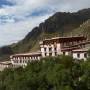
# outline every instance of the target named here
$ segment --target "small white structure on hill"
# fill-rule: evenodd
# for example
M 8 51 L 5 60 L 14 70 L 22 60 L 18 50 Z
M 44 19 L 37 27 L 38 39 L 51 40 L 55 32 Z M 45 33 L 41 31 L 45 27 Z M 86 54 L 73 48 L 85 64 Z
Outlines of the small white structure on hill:
M 72 51 L 73 55 L 74 60 L 75 59 L 79 59 L 77 60 L 81 59 L 84 59 L 85 61 L 88 57 L 88 50 L 90 49 L 86 48 L 82 48 L 84 49 L 80 49 L 74 50 Z
M 12 68 L 12 64 L 11 61 L 7 61 L 3 62 L 0 62 L 0 71 L 2 71 L 6 68 Z

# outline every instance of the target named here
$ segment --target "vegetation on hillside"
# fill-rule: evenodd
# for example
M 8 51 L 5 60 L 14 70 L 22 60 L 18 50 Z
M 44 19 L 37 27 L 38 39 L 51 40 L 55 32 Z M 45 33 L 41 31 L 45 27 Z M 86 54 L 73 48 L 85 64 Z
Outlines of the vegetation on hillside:
M 73 60 L 72 57 L 66 56 L 60 56 L 56 57 L 50 57 L 44 58 L 40 61 L 36 61 L 32 62 L 25 68 L 24 69 L 20 67 L 21 68 L 13 69 L 7 69 L 2 72 L 0 72 L 0 90 L 90 90 L 90 59 L 87 59 L 89 60 L 85 62 L 82 60 L 83 61 L 77 60 Z
M 80 26 L 79 28 L 75 29 L 71 32 L 69 32 L 73 35 L 77 35 L 81 36 L 81 35 L 89 37 L 87 38 L 90 39 L 90 19 L 88 20 L 81 25 Z
M 9 55 L 12 54 L 13 54 L 12 48 L 9 46 L 5 46 L 1 48 L 0 49 L 0 61 L 7 60 L 9 60 Z

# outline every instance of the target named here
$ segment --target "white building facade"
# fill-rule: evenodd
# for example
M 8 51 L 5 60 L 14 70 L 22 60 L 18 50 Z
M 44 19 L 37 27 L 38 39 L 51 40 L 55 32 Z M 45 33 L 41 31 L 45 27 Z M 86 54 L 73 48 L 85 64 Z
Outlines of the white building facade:
M 12 63 L 10 61 L 6 61 L 4 62 L 0 62 L 0 71 L 2 71 L 7 68 L 12 68 Z
M 45 39 L 45 40 L 40 42 L 40 45 L 42 57 L 51 56 L 55 56 L 63 54 L 68 55 L 70 55 L 71 51 L 77 49 L 84 48 L 85 47 L 85 43 L 84 43 L 86 40 L 86 38 L 82 36 L 83 37 L 58 37 L 49 39 Z
M 35 53 L 27 53 L 19 54 L 15 54 L 10 56 L 11 64 L 12 62 L 13 67 L 18 67 L 22 66 L 23 67 L 27 66 L 28 63 L 32 61 L 39 60 L 40 60 L 41 56 L 41 53 L 39 52 Z
M 73 52 L 73 58 L 76 59 L 81 60 L 82 58 L 85 62 L 86 60 L 89 56 L 88 53 L 88 49 L 84 48 L 83 49 L 73 50 L 72 54 Z
M 90 40 L 89 42 L 86 37 L 82 36 L 77 36 L 79 37 L 57 37 L 49 39 L 44 39 L 46 40 L 40 41 L 39 45 L 40 43 L 40 50 L 39 52 L 27 53 L 19 54 L 15 54 L 10 56 L 11 64 L 12 62 L 13 67 L 17 67 L 21 66 L 23 67 L 27 66 L 28 63 L 32 61 L 39 60 L 42 58 L 50 56 L 51 56 L 55 57 L 53 56 L 64 55 L 69 55 L 76 59 L 84 59 L 84 60 L 88 57 L 87 55 L 87 51 L 89 50 L 83 50 L 83 48 L 85 48 L 87 44 L 90 44 Z M 80 52 L 79 50 L 80 48 Z

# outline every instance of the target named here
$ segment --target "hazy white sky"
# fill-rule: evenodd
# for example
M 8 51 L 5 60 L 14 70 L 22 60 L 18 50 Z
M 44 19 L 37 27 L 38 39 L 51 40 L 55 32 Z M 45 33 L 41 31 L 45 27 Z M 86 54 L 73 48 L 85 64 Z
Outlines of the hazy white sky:
M 85 8 L 90 8 L 90 0 L 0 0 L 0 46 L 10 44 L 18 41 L 19 40 L 20 40 L 25 37 L 26 34 L 32 30 L 32 28 L 39 24 L 41 22 L 48 18 L 50 16 L 54 14 L 55 12 L 60 11 L 72 12 Z

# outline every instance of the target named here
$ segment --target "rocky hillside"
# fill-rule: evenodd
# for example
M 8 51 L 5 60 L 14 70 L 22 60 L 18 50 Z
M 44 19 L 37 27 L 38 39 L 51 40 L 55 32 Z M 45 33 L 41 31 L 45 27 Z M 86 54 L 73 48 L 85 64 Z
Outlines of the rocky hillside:
M 81 35 L 89 37 L 87 38 L 90 39 L 90 19 L 88 20 L 81 25 L 80 26 L 80 27 L 73 30 L 72 32 L 66 34 L 68 35 L 67 36 L 69 35 L 73 35 L 71 36 L 76 35 L 81 36 Z
M 0 49 L 0 54 L 2 60 L 3 58 L 2 59 L 3 54 L 5 58 L 6 55 L 6 58 L 9 54 L 14 53 L 26 52 L 31 51 L 37 51 L 35 50 L 39 49 L 39 41 L 45 38 L 49 38 L 55 36 L 60 36 L 71 35 L 71 31 L 72 33 L 75 32 L 74 34 L 75 36 L 75 33 L 79 33 L 79 29 L 77 30 L 74 29 L 78 28 L 82 24 L 89 19 L 90 19 L 90 9 L 85 9 L 74 13 L 58 12 L 56 13 L 52 16 L 39 25 L 39 27 L 36 27 L 30 32 L 28 34 L 25 38 L 16 44 L 14 44 L 10 46 L 9 45 L 7 49 L 7 46 Z M 3 48 L 6 51 L 4 52 L 3 53 Z M 81 31 L 80 33 L 82 33 Z

